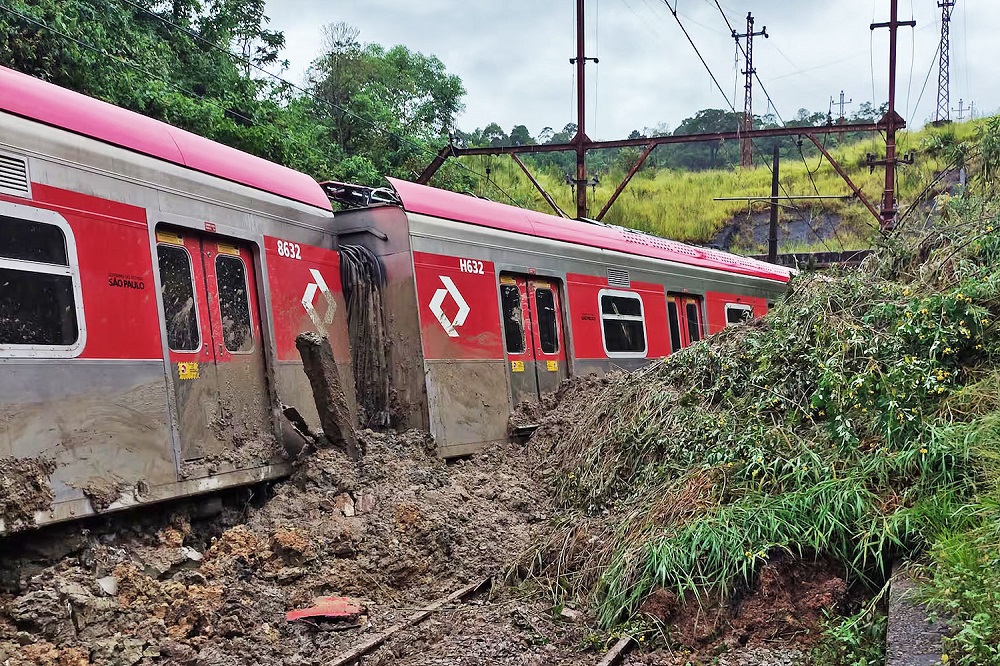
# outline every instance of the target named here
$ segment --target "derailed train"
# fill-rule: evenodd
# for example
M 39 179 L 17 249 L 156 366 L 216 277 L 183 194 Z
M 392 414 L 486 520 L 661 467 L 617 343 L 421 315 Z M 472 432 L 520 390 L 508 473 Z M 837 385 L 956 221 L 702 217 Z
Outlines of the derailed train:
M 392 426 L 429 428 L 443 456 L 465 455 L 506 436 L 511 406 L 552 389 L 568 375 L 636 367 L 746 318 L 761 316 L 786 287 L 789 270 L 608 225 L 568 220 L 396 180 L 361 208 L 334 213 L 327 193 L 345 192 L 338 184 L 322 187 L 307 176 L 144 117 L 0 67 L 0 485 L 0 533 L 279 477 L 289 472 L 282 405 L 294 405 L 314 428 L 318 418 L 294 338 L 305 331 L 328 335 L 352 411 L 358 411 L 351 352 L 375 346 L 379 377 L 359 376 L 359 383 L 381 382 L 382 400 L 361 408 L 370 421 L 376 408 L 392 414 Z M 383 338 L 373 341 L 349 326 L 341 272 L 344 248 L 373 262 Z

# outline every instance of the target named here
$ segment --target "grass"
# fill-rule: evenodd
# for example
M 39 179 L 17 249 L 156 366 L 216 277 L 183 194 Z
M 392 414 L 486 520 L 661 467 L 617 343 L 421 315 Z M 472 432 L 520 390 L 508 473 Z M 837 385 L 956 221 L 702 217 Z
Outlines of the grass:
M 769 168 L 698 171 L 642 170 L 632 181 L 603 221 L 687 242 L 708 243 L 734 219 L 768 210 L 765 202 L 713 202 L 715 197 L 768 196 L 772 185 Z M 915 151 L 916 163 L 899 170 L 899 201 L 902 210 L 917 199 L 951 158 L 947 147 L 972 140 L 984 121 L 972 121 L 939 128 L 929 126 L 918 132 L 902 132 L 899 138 L 900 153 Z M 806 218 L 817 226 L 829 216 L 839 221 L 837 233 L 827 240 L 785 243 L 781 252 L 859 249 L 871 247 L 875 221 L 868 210 L 856 199 L 844 200 L 802 201 L 793 208 L 782 208 L 780 218 L 785 224 Z M 464 158 L 469 166 L 481 172 L 489 165 L 491 180 L 479 184 L 476 194 L 509 203 L 508 195 L 532 209 L 551 213 L 552 210 L 514 162 L 507 158 Z M 810 155 L 806 160 L 785 161 L 779 169 L 783 195 L 851 195 L 851 190 L 826 161 Z M 885 182 L 881 168 L 871 173 L 865 164 L 866 154 L 885 152 L 872 141 L 862 141 L 832 149 L 832 154 L 877 208 Z M 535 176 L 566 213 L 575 213 L 575 201 L 562 173 L 543 172 Z M 600 174 L 601 183 L 589 195 L 591 215 L 596 215 L 625 175 L 622 171 Z M 764 252 L 767 248 L 751 243 L 739 244 L 735 249 L 746 253 Z
M 973 186 L 958 197 L 941 196 L 938 214 L 927 227 L 915 225 L 881 241 L 876 254 L 859 269 L 841 274 L 801 274 L 792 281 L 789 293 L 763 320 L 730 329 L 633 373 L 615 377 L 593 400 L 593 408 L 554 444 L 557 492 L 569 515 L 537 566 L 565 594 L 589 598 L 606 627 L 631 619 L 651 592 L 665 587 L 687 603 L 729 600 L 752 588 L 762 567 L 784 557 L 838 562 L 850 581 L 882 586 L 893 561 L 901 559 L 927 564 L 928 600 L 950 614 L 956 630 L 950 648 L 958 664 L 1000 663 L 1000 372 L 1000 194 L 1000 119 L 990 122 L 971 151 L 975 162 Z

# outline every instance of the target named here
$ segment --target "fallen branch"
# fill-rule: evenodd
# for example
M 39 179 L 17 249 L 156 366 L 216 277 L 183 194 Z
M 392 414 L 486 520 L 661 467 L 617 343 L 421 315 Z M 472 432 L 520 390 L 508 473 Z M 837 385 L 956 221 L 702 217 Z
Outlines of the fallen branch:
M 441 599 L 431 604 L 424 609 L 412 615 L 407 619 L 368 639 L 328 662 L 328 666 L 347 666 L 356 662 L 379 647 L 395 634 L 402 630 L 416 625 L 432 615 L 432 613 L 450 603 L 470 595 L 482 589 L 492 581 L 492 576 L 464 587 Z

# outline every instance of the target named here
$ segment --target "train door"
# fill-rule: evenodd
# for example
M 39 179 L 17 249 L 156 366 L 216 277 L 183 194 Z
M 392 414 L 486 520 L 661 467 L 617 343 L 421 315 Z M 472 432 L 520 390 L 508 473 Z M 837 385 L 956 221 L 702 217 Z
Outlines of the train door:
M 561 381 L 568 376 L 563 330 L 559 283 L 553 280 L 503 273 L 500 277 L 501 312 L 512 397 L 515 404 L 527 400 L 537 400 L 542 394 L 556 389 Z
M 253 254 L 249 246 L 184 231 L 157 230 L 157 251 L 171 371 L 174 381 L 182 460 L 189 461 L 218 457 L 247 445 L 273 439 L 264 361 Z
M 671 343 L 671 351 L 677 351 L 701 340 L 704 332 L 702 312 L 702 298 L 683 294 L 668 294 L 668 315 Z

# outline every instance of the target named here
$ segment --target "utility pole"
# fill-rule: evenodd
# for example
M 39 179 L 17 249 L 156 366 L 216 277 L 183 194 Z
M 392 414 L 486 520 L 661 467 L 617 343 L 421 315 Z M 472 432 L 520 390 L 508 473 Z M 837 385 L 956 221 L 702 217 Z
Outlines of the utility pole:
M 950 122 L 950 27 L 951 15 L 957 0 L 942 0 L 936 4 L 942 10 L 941 23 L 941 32 L 939 54 L 938 100 L 936 117 L 934 125 L 938 125 Z
M 970 107 L 964 107 L 964 100 L 960 98 L 959 104 L 957 109 L 953 109 L 957 112 L 958 116 L 957 118 L 959 122 L 963 121 L 965 118 L 965 112 L 970 110 Z
M 847 105 L 853 103 L 853 99 L 845 100 L 845 92 L 842 90 L 839 97 L 839 105 L 832 96 L 830 100 L 830 113 L 832 116 L 832 109 L 835 105 L 839 106 L 839 114 L 837 118 L 837 123 L 843 123 L 845 120 L 845 109 Z
M 571 142 L 574 147 L 576 155 L 576 177 L 573 182 L 576 191 L 577 209 L 577 218 L 587 218 L 587 190 L 588 182 L 586 160 L 587 147 L 591 142 L 585 131 L 585 65 L 588 60 L 592 60 L 595 64 L 599 62 L 597 58 L 586 58 L 585 53 L 585 32 L 584 28 L 585 12 L 585 0 L 577 0 L 577 33 L 576 37 L 577 45 L 577 54 L 575 58 L 570 58 L 570 63 L 576 65 L 577 81 L 577 133 Z
M 916 21 L 898 21 L 898 0 L 890 0 L 890 18 L 888 22 L 871 24 L 870 29 L 888 28 L 890 37 L 889 52 L 889 76 L 888 111 L 878 124 L 886 129 L 886 156 L 884 161 L 872 162 L 885 165 L 885 185 L 881 210 L 881 219 L 880 230 L 885 233 L 894 229 L 896 220 L 895 175 L 896 166 L 899 161 L 896 155 L 896 132 L 898 127 L 905 127 L 905 121 L 895 110 L 897 40 L 898 27 L 903 26 L 915 27 Z
M 753 66 L 752 51 L 754 37 L 758 36 L 769 37 L 765 26 L 760 32 L 754 32 L 754 19 L 751 12 L 747 12 L 747 31 L 743 34 L 738 34 L 734 28 L 731 35 L 738 44 L 740 39 L 746 38 L 745 55 L 746 60 L 744 73 L 746 77 L 745 84 L 745 108 L 741 126 L 743 132 L 753 131 L 752 100 L 753 77 L 757 73 Z M 748 137 L 742 137 L 741 142 L 741 167 L 752 167 L 752 140 Z
M 769 234 L 768 243 L 768 257 L 767 261 L 772 264 L 777 263 L 777 256 L 778 242 L 777 233 L 779 206 L 778 207 L 780 153 L 779 146 L 775 143 L 773 150 L 772 180 L 770 206 Z

